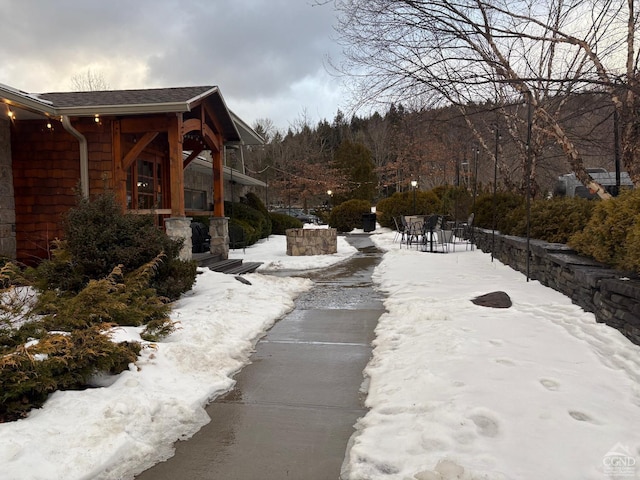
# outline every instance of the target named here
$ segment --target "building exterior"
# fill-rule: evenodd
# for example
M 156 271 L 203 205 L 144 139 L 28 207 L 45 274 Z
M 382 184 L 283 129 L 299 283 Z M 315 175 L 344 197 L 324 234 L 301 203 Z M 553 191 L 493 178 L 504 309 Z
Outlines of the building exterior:
M 218 88 L 214 86 L 108 91 L 31 94 L 0 84 L 0 254 L 30 264 L 48 256 L 51 241 L 62 236 L 61 216 L 77 203 L 77 195 L 88 197 L 112 190 L 124 208 L 131 212 L 154 215 L 158 224 L 171 236 L 186 239 L 181 258 L 191 257 L 191 230 L 189 212 L 210 215 L 211 253 L 226 259 L 228 254 L 228 225 L 224 213 L 225 158 L 227 149 L 240 149 L 247 143 L 260 143 L 260 137 L 228 109 Z M 188 175 L 192 188 L 186 188 L 185 171 L 194 161 L 209 172 Z M 205 153 L 210 160 L 201 163 Z
M 629 189 L 634 187 L 628 172 L 620 172 L 620 182 L 618 186 L 615 173 L 602 168 L 587 168 L 586 171 L 594 181 L 600 185 L 610 194 L 614 196 L 618 194 L 618 188 L 622 189 L 624 188 Z M 558 177 L 554 190 L 554 195 L 558 196 L 577 197 L 592 199 L 598 198 L 597 194 L 591 191 L 577 179 L 575 173 L 569 173 Z

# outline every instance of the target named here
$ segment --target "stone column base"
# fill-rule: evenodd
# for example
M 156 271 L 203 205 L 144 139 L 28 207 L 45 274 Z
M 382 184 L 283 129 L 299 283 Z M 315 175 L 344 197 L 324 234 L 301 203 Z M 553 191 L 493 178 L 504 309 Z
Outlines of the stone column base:
M 209 233 L 211 237 L 210 244 L 210 254 L 219 256 L 219 257 L 224 260 L 228 259 L 229 255 L 229 237 L 228 218 L 224 217 L 210 217 L 210 224 Z
M 191 217 L 171 217 L 166 219 L 165 220 L 165 230 L 168 236 L 173 239 L 180 239 L 184 240 L 183 246 L 179 254 L 179 259 L 182 260 L 187 261 L 192 259 L 192 242 Z
M 327 229 L 286 229 L 287 251 L 287 255 L 292 256 L 323 255 L 337 253 L 337 231 L 334 227 Z

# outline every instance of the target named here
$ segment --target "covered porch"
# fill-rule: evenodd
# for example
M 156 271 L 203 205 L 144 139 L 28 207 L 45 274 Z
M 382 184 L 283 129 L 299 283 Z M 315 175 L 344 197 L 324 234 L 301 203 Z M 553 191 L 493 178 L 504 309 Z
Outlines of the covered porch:
M 61 235 L 61 215 L 76 203 L 78 193 L 86 197 L 112 191 L 126 210 L 136 213 L 153 215 L 170 236 L 185 239 L 181 258 L 191 258 L 191 229 L 185 206 L 184 169 L 205 152 L 210 153 L 212 193 L 211 226 L 211 253 L 222 258 L 228 258 L 228 229 L 224 211 L 224 148 L 242 145 L 243 141 L 237 125 L 248 128 L 229 111 L 217 87 L 192 87 L 138 90 L 54 93 L 33 95 L 0 85 L 0 100 L 5 107 L 4 124 L 0 125 L 0 163 L 11 168 L 15 203 L 13 214 L 15 239 L 14 257 L 24 261 L 46 257 L 51 240 Z M 0 222 L 4 210 L 11 211 L 11 204 L 0 206 Z M 11 252 L 0 252 L 11 257 Z

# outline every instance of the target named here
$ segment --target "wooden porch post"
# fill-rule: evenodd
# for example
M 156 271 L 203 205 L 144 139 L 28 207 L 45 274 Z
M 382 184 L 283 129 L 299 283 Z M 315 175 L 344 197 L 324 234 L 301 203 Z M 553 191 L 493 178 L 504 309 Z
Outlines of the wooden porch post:
M 214 212 L 214 217 L 224 217 L 224 187 L 223 164 L 223 157 L 221 149 L 217 150 L 212 149 L 211 151 L 213 168 L 213 190 Z
M 184 176 L 182 152 L 183 152 L 182 123 L 182 114 L 177 114 L 169 121 L 168 137 L 169 147 L 170 173 L 169 171 L 170 184 L 171 214 L 172 217 L 185 217 L 184 188 Z
M 127 209 L 127 199 L 126 195 L 127 185 L 126 186 L 127 175 L 122 163 L 123 161 L 121 126 L 120 120 L 114 120 L 112 124 L 112 138 L 114 162 L 114 186 L 116 198 L 123 209 Z

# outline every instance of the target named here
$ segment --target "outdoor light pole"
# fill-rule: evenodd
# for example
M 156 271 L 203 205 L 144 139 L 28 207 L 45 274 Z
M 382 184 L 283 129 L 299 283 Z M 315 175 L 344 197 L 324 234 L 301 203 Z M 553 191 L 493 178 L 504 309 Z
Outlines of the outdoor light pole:
M 491 260 L 493 263 L 495 248 L 495 233 L 497 225 L 497 178 L 498 162 L 499 146 L 499 142 L 501 138 L 497 124 L 496 123 L 495 132 L 495 159 L 494 168 L 493 191 L 493 212 L 492 235 L 492 239 Z
M 417 182 L 416 180 L 412 180 L 411 182 L 411 186 L 413 190 L 413 214 L 416 215 L 416 198 Z
M 477 194 L 478 178 L 478 170 L 479 152 L 479 148 L 476 147 L 474 151 L 474 160 L 475 166 L 474 164 L 475 171 L 474 176 L 473 199 L 472 211 L 473 211 L 475 215 L 476 201 Z
M 332 205 L 332 190 L 327 190 L 327 194 L 329 198 L 329 209 L 331 209 Z

